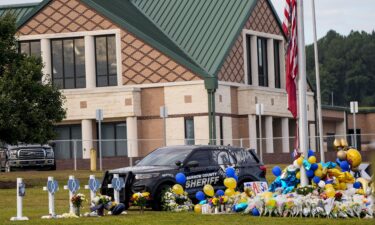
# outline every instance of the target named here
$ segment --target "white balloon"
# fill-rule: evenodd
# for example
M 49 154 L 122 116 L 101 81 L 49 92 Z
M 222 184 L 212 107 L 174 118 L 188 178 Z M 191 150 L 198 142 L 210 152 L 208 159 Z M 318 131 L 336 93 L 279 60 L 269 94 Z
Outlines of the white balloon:
M 325 182 L 321 180 L 322 181 L 319 181 L 318 185 L 320 188 L 324 188 L 325 186 Z
M 294 160 L 293 165 L 298 168 L 300 168 L 300 166 L 297 161 L 298 160 Z

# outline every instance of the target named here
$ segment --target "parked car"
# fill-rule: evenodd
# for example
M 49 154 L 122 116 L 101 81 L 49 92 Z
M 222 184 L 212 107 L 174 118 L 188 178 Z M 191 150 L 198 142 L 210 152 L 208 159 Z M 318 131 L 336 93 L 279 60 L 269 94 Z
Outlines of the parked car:
M 125 180 L 125 188 L 121 191 L 120 196 L 121 202 L 128 206 L 133 193 L 146 191 L 150 192 L 152 201 L 148 204 L 155 210 L 161 210 L 161 194 L 168 188 L 172 187 L 176 183 L 175 175 L 180 172 L 185 174 L 187 181 L 184 188 L 193 200 L 197 191 L 201 190 L 205 184 L 210 184 L 216 189 L 225 189 L 223 182 L 225 178 L 225 169 L 228 167 L 234 167 L 238 178 L 238 188 L 243 190 L 243 186 L 245 182 L 258 181 L 265 181 L 266 169 L 262 162 L 261 163 L 254 150 L 228 146 L 213 146 L 176 146 L 159 148 L 150 153 L 133 167 L 127 167 L 106 171 L 102 183 L 101 193 L 105 195 L 113 196 L 113 189 L 107 187 L 112 182 L 113 174 L 117 174 Z
M 10 145 L 4 145 L 0 146 L 0 171 L 9 172 L 16 168 L 31 168 L 29 167 L 38 168 L 46 168 L 52 170 L 56 170 L 56 165 L 54 151 L 51 145 L 39 145 L 35 144 L 29 145 L 24 144 L 22 145 L 18 145 L 14 146 Z

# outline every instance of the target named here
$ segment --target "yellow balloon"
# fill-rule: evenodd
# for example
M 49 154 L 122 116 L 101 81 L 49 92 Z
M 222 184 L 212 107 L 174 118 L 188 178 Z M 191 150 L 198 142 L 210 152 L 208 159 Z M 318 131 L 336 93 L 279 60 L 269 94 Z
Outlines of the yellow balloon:
M 237 183 L 235 179 L 233 178 L 225 178 L 224 181 L 225 188 L 226 187 L 230 189 L 235 189 L 237 185 Z
M 351 166 L 352 168 L 356 168 L 357 167 L 361 164 L 362 160 L 361 154 L 355 149 L 349 149 L 347 152 L 346 156 L 347 160 Z
M 210 184 L 206 184 L 203 188 L 204 193 L 208 196 L 212 197 L 214 194 L 214 189 Z
M 340 146 L 341 148 L 341 142 L 337 139 L 335 139 L 333 145 L 334 145 L 334 149 L 337 150 Z
M 230 197 L 234 195 L 235 193 L 234 189 L 229 189 L 229 188 L 225 190 L 225 196 L 226 196 Z
M 199 213 L 201 213 L 202 209 L 201 205 L 200 204 L 196 204 L 194 207 L 194 212 Z
M 265 199 L 267 199 L 272 198 L 273 194 L 272 192 L 265 192 L 262 194 Z
M 296 178 L 299 179 L 301 178 L 301 176 L 300 172 L 297 172 L 296 174 Z
M 333 185 L 331 184 L 326 184 L 325 187 L 326 190 L 330 189 L 334 189 Z
M 299 157 L 297 160 L 297 164 L 300 166 L 302 166 L 303 161 L 303 157 Z
M 322 177 L 323 173 L 321 169 L 317 169 L 314 173 L 314 175 L 320 178 Z
M 347 139 L 342 138 L 340 141 L 342 147 L 347 147 L 348 145 L 347 141 L 345 140 Z
M 322 170 L 323 168 L 322 164 L 320 163 L 318 163 L 318 169 Z
M 183 187 L 179 184 L 175 184 L 172 188 L 172 191 L 176 194 L 180 195 L 184 193 Z
M 308 162 L 312 164 L 316 163 L 316 157 L 315 156 L 311 156 L 308 158 Z
M 266 202 L 266 206 L 269 207 L 275 207 L 276 205 L 276 200 L 271 198 L 272 199 L 267 200 Z
M 345 183 L 340 183 L 339 186 L 340 190 L 346 190 L 347 188 L 347 184 Z
M 333 188 L 331 189 L 332 188 L 328 189 L 325 191 L 328 197 L 330 198 L 334 197 L 336 193 L 334 189 Z

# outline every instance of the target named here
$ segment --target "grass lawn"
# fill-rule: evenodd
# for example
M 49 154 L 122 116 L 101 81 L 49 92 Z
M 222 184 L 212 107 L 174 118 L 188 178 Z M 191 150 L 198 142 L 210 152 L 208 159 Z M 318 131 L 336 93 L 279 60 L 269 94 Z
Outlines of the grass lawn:
M 299 218 L 284 218 L 254 217 L 247 215 L 238 214 L 232 215 L 200 215 L 193 213 L 175 213 L 146 211 L 142 215 L 135 209 L 129 210 L 127 215 L 123 215 L 116 217 L 108 216 L 100 218 L 63 219 L 55 220 L 41 220 L 40 216 L 48 214 L 48 194 L 41 189 L 46 182 L 47 176 L 51 175 L 55 177 L 59 182 L 60 189 L 55 196 L 56 212 L 60 214 L 68 212 L 69 206 L 68 191 L 61 188 L 65 184 L 69 175 L 74 175 L 81 181 L 81 188 L 87 183 L 88 177 L 93 172 L 85 171 L 56 171 L 52 172 L 46 171 L 29 171 L 24 172 L 0 173 L 0 213 L 0 225 L 11 224 L 38 224 L 42 225 L 49 224 L 78 224 L 83 225 L 106 224 L 106 225 L 119 224 L 190 224 L 265 224 L 270 225 L 283 224 L 287 225 L 304 224 L 324 225 L 329 224 L 362 224 L 360 225 L 374 224 L 374 220 L 354 219 L 321 219 Z M 23 177 L 26 184 L 26 195 L 23 202 L 24 206 L 24 216 L 28 216 L 30 220 L 25 222 L 10 222 L 9 218 L 16 215 L 16 190 L 14 187 L 15 181 L 17 177 Z M 89 196 L 89 194 L 87 190 L 82 189 L 79 191 Z M 99 178 L 101 178 L 102 173 L 93 173 Z M 267 180 L 273 180 L 272 175 L 268 175 Z M 88 205 L 81 211 L 84 212 L 88 211 Z

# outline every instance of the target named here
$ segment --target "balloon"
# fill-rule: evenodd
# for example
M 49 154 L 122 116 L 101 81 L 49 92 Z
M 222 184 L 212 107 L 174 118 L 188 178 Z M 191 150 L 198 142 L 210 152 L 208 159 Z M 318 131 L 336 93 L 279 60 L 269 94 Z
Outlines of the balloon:
M 208 196 L 210 197 L 214 196 L 214 189 L 210 184 L 206 184 L 203 188 L 204 193 Z
M 321 169 L 322 171 L 323 167 L 321 163 L 318 163 L 318 169 Z
M 229 188 L 225 190 L 225 195 L 229 197 L 233 196 L 235 193 L 234 189 L 229 189 Z
M 233 178 L 237 181 L 235 182 L 238 182 L 238 176 L 236 174 Z
M 346 152 L 343 150 L 339 150 L 337 153 L 337 158 L 343 161 L 344 160 L 346 160 Z
M 318 165 L 315 163 L 313 164 L 311 164 L 311 170 L 316 171 L 318 169 Z
M 345 183 L 340 183 L 339 185 L 339 189 L 342 190 L 346 190 L 347 188 L 347 184 Z
M 216 195 L 220 197 L 223 196 L 224 196 L 225 192 L 222 190 L 220 189 L 216 191 Z
M 349 171 L 350 170 L 350 166 L 348 162 L 346 161 L 341 161 L 340 164 L 340 166 L 343 172 Z
M 200 204 L 196 204 L 194 207 L 194 212 L 197 213 L 201 213 L 202 210 L 202 206 Z
M 277 177 L 281 175 L 282 171 L 280 167 L 278 166 L 274 166 L 276 167 L 273 167 L 272 171 L 273 175 Z
M 183 187 L 179 184 L 175 184 L 172 188 L 172 189 L 175 194 L 180 195 L 184 193 Z
M 341 146 L 343 147 L 347 147 L 348 145 L 347 141 L 345 140 L 347 139 L 342 138 L 340 141 Z
M 255 216 L 260 216 L 260 214 L 257 208 L 254 207 L 252 210 L 252 215 Z
M 175 178 L 177 182 L 178 183 L 182 185 L 184 185 L 186 182 L 186 176 L 182 173 L 177 173 L 175 177 Z
M 299 157 L 297 160 L 297 164 L 300 166 L 298 167 L 302 166 L 303 162 L 304 157 L 303 159 L 303 157 Z
M 347 152 L 346 157 L 347 155 L 347 160 L 351 166 L 352 168 L 356 168 L 357 167 L 361 164 L 362 160 L 361 154 L 355 149 L 349 149 Z
M 312 164 L 316 163 L 316 157 L 315 156 L 311 156 L 308 158 L 308 162 Z
M 341 148 L 341 144 L 339 140 L 335 139 L 333 145 L 334 145 L 334 149 L 337 150 L 340 146 Z
M 265 199 L 272 198 L 273 194 L 272 192 L 263 192 L 263 194 L 262 194 Z
M 360 189 L 362 185 L 361 183 L 357 181 L 357 182 L 354 183 L 353 186 L 355 189 Z
M 235 174 L 235 169 L 231 167 L 227 167 L 229 168 L 226 168 L 226 176 L 229 177 L 233 177 L 237 174 Z
M 312 170 L 307 170 L 306 173 L 307 177 L 310 178 L 314 177 L 314 171 Z
M 198 191 L 195 196 L 197 200 L 201 201 L 205 199 L 205 195 L 202 191 Z
M 266 201 L 266 206 L 269 207 L 274 208 L 276 205 L 276 200 L 272 198 Z
M 331 184 L 326 184 L 325 187 L 326 191 L 328 189 L 333 189 L 333 185 Z
M 329 188 L 331 189 L 328 189 L 325 191 L 327 196 L 330 198 L 333 198 L 335 195 L 336 194 L 334 189 L 333 188 Z
M 319 183 L 321 179 L 320 178 L 320 177 L 315 176 L 313 179 L 314 183 L 317 184 Z
M 237 183 L 235 179 L 233 178 L 226 178 L 225 177 L 224 182 L 225 187 L 232 189 L 235 189 L 237 185 Z
M 296 178 L 299 179 L 301 178 L 301 176 L 300 172 L 297 172 L 296 174 Z
M 320 188 L 324 188 L 326 184 L 325 183 L 324 181 L 320 180 L 320 183 L 319 181 L 318 185 Z
M 357 178 L 356 181 L 360 183 L 362 188 L 366 193 L 367 190 L 369 185 L 369 181 L 364 178 L 360 177 L 361 178 Z
M 317 177 L 321 178 L 323 175 L 323 174 L 322 170 L 318 168 L 318 169 L 314 171 L 314 175 Z
M 315 154 L 315 152 L 313 150 L 309 149 L 308 153 L 308 157 L 316 155 Z

